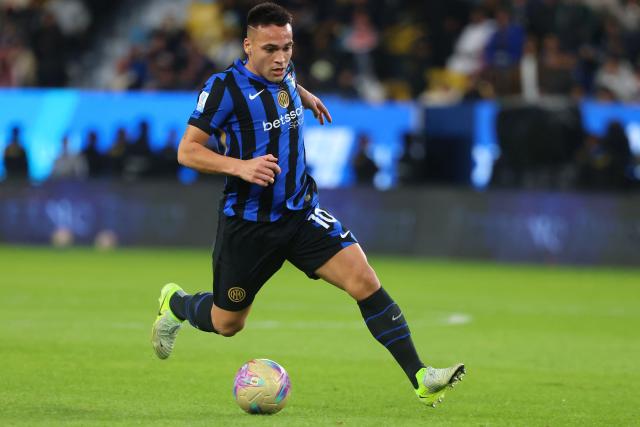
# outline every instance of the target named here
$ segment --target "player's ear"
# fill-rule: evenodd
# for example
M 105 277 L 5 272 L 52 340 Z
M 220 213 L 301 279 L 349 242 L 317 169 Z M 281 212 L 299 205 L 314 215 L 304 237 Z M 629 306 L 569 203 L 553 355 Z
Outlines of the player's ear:
M 244 51 L 247 56 L 251 56 L 252 51 L 251 50 L 251 44 L 248 38 L 245 38 L 243 42 L 243 47 Z

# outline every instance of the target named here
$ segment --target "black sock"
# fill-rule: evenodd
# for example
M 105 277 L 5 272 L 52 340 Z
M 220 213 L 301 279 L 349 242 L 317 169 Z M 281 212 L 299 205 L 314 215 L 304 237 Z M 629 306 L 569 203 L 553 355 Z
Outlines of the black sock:
M 374 338 L 387 348 L 404 371 L 415 389 L 419 387 L 415 375 L 424 366 L 418 356 L 412 341 L 410 331 L 400 309 L 382 287 L 378 291 L 358 303 L 361 312 L 367 326 Z
M 172 312 L 177 318 L 183 321 L 187 318 L 185 306 L 186 298 L 184 297 L 191 297 L 184 292 L 179 290 L 172 295 L 169 301 L 169 305 Z
M 176 292 L 169 301 L 170 307 L 175 316 L 182 320 L 188 320 L 191 325 L 196 328 L 203 331 L 217 333 L 213 325 L 211 318 L 211 311 L 213 304 L 213 294 L 209 292 L 200 292 L 193 295 Z

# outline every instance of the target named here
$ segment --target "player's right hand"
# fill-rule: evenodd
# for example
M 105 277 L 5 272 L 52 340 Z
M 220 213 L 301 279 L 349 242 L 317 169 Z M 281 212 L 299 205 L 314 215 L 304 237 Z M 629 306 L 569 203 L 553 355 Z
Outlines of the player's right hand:
M 281 170 L 277 163 L 278 159 L 270 154 L 243 161 L 240 169 L 238 175 L 240 178 L 250 183 L 259 185 L 265 187 L 275 182 L 275 175 L 281 173 Z

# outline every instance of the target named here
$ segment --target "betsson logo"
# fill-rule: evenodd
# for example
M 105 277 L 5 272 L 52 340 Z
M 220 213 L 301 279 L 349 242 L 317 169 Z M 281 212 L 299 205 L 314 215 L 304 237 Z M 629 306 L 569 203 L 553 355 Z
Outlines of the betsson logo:
M 300 126 L 303 122 L 304 118 L 304 108 L 301 106 L 283 115 L 280 115 L 279 119 L 270 122 L 262 121 L 263 129 L 265 132 L 289 123 L 290 123 L 293 128 Z

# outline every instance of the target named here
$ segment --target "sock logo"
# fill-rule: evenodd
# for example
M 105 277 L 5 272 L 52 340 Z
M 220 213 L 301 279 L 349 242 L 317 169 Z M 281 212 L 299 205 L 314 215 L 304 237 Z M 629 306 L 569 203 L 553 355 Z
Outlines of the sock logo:
M 237 303 L 242 301 L 244 300 L 246 296 L 246 292 L 243 288 L 237 287 L 233 287 L 228 290 L 228 296 L 230 300 Z

